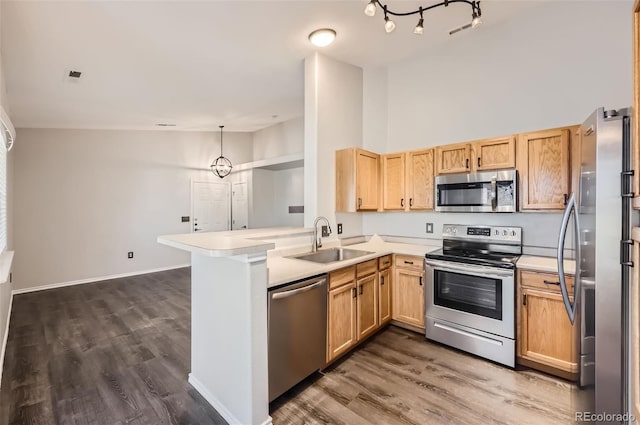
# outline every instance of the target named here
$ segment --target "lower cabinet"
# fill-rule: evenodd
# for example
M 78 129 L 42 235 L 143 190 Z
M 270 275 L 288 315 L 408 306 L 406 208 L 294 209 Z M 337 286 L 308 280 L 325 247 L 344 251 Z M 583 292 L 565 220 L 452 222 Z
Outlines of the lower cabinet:
M 419 257 L 402 255 L 395 255 L 395 271 L 393 283 L 392 312 L 392 318 L 397 321 L 424 329 L 425 325 L 424 275 L 423 262 L 423 258 Z
M 386 269 L 380 270 L 379 275 L 379 323 L 381 326 L 389 322 L 392 317 L 392 310 L 391 306 L 392 296 L 391 267 Z
M 576 379 L 578 372 L 579 349 L 578 344 L 578 319 L 573 326 L 566 313 L 559 285 L 558 275 L 554 273 L 542 273 L 521 270 L 519 274 L 519 285 L 517 306 L 518 314 L 518 321 L 517 350 L 518 363 L 569 379 Z M 567 284 L 569 288 L 569 294 L 573 293 L 573 277 L 567 277 Z
M 378 302 L 379 298 L 377 258 L 359 264 L 334 271 L 329 273 L 327 353 L 327 362 L 330 362 L 348 351 L 359 342 L 375 332 L 379 327 L 379 309 Z
M 328 346 L 327 361 L 330 361 L 347 351 L 357 342 L 356 321 L 356 313 L 357 305 L 355 293 L 355 280 L 350 283 L 329 291 L 328 308 Z
M 378 284 L 377 268 L 375 273 L 363 278 L 357 280 L 357 334 L 358 340 L 364 339 L 378 329 L 378 291 L 377 282 Z

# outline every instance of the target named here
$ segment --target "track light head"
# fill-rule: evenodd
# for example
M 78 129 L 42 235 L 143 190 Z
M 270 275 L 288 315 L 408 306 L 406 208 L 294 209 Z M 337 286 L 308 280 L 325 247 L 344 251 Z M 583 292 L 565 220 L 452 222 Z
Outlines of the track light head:
M 385 19 L 385 29 L 387 33 L 390 33 L 395 30 L 396 26 L 396 25 L 393 20 L 391 20 L 388 16 L 386 6 L 384 6 L 384 10 L 385 16 L 384 21 Z
M 372 17 L 375 16 L 376 10 L 376 4 L 375 0 L 371 0 L 366 6 L 364 11 L 365 15 Z

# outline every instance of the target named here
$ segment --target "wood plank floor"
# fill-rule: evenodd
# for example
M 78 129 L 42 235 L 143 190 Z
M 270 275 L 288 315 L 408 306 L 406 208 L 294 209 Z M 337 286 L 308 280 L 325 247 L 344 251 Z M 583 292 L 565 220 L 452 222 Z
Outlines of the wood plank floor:
M 15 296 L 0 395 L 0 424 L 155 424 L 222 424 L 226 423 L 187 382 L 190 360 L 190 298 L 189 269 L 176 270 Z M 277 400 L 270 408 L 274 424 L 480 424 L 570 424 L 576 390 L 572 384 L 530 371 L 514 371 L 442 346 L 426 342 L 421 335 L 391 327 L 322 374 L 318 373 Z

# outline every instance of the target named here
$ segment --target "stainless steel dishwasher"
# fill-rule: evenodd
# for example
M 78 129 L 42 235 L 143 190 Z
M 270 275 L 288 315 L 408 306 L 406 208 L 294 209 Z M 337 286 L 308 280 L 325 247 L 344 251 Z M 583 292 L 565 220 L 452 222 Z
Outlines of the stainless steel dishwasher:
M 327 314 L 327 275 L 323 275 L 285 285 L 268 291 L 268 332 L 269 398 L 270 402 L 314 372 L 325 367 Z

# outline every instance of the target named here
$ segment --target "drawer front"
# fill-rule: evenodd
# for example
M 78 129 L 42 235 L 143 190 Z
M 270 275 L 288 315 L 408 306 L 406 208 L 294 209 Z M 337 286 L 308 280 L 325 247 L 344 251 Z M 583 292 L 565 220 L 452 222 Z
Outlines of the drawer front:
M 378 259 L 374 259 L 361 263 L 357 264 L 356 267 L 357 273 L 356 271 L 357 279 L 377 272 Z
M 424 258 L 423 257 L 404 255 L 399 254 L 395 256 L 395 267 L 402 268 L 416 270 L 422 271 L 423 269 Z
M 329 273 L 329 289 L 334 289 L 346 284 L 355 282 L 356 272 L 356 266 L 349 266 Z
M 557 273 L 549 273 L 525 271 L 520 271 L 520 285 L 525 287 L 542 289 L 554 292 L 560 292 L 559 277 Z M 572 275 L 566 275 L 566 280 L 569 294 L 573 294 L 573 290 L 574 280 Z
M 392 256 L 390 255 L 385 255 L 387 256 L 380 257 L 378 260 L 378 270 L 382 270 L 386 269 L 390 267 L 392 263 Z

